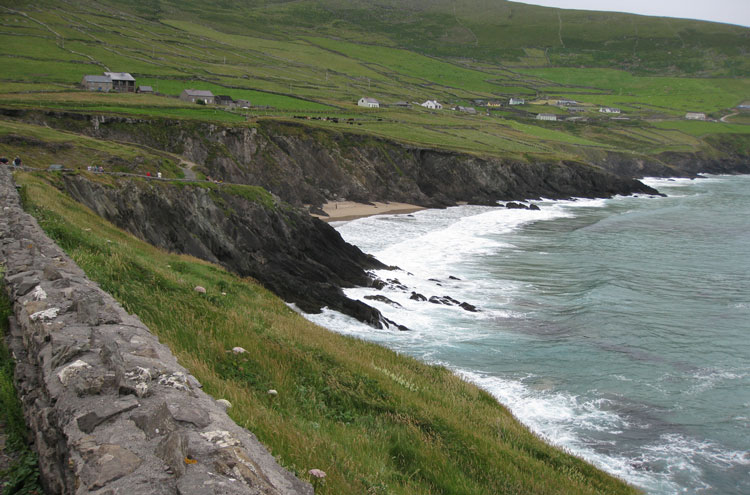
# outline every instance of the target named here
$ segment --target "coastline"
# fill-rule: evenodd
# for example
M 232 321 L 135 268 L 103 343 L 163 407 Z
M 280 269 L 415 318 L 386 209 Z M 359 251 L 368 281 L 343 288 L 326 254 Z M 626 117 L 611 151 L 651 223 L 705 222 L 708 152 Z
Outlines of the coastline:
M 407 214 L 426 209 L 426 208 L 407 203 L 391 202 L 386 202 L 360 203 L 352 201 L 329 201 L 322 206 L 322 210 L 329 216 L 313 213 L 309 214 L 326 222 L 348 221 L 375 215 L 394 214 Z

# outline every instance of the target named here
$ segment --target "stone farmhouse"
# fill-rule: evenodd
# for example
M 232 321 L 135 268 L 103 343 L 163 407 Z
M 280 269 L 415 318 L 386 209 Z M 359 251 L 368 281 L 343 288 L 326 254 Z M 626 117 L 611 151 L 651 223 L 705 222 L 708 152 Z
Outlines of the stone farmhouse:
M 525 99 L 521 98 L 513 97 L 509 99 L 509 105 L 524 105 L 525 103 Z
M 109 77 L 112 81 L 113 91 L 120 92 L 135 92 L 135 78 L 131 74 L 122 72 L 105 72 L 104 75 Z
M 108 76 L 92 75 L 85 75 L 81 82 L 81 86 L 85 89 L 89 91 L 108 92 L 112 91 L 112 80 Z
M 179 99 L 193 103 L 198 103 L 199 100 L 206 104 L 215 104 L 215 97 L 211 91 L 205 90 L 186 89 L 180 94 Z

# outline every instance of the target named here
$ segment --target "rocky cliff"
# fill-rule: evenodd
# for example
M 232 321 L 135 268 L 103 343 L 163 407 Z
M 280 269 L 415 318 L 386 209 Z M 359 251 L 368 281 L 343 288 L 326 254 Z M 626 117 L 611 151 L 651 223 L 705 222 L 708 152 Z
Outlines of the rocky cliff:
M 349 299 L 343 294 L 342 287 L 367 286 L 376 282 L 366 273 L 368 269 L 385 268 L 380 262 L 344 241 L 332 227 L 300 210 L 289 206 L 257 187 L 204 183 L 179 183 L 155 180 L 106 178 L 94 181 L 83 175 L 65 174 L 61 184 L 67 193 L 108 220 L 151 244 L 170 251 L 188 254 L 222 265 L 238 274 L 255 278 L 286 301 L 295 303 L 305 312 L 318 312 L 325 306 L 345 313 L 378 328 L 393 323 L 384 320 L 377 310 L 361 302 Z
M 162 119 L 151 120 L 54 112 L 5 111 L 27 121 L 75 131 L 98 138 L 136 143 L 180 155 L 198 164 L 202 173 L 233 183 L 259 185 L 293 205 L 320 205 L 328 200 L 343 199 L 363 202 L 374 201 L 397 201 L 432 207 L 448 206 L 461 202 L 492 205 L 499 201 L 520 200 L 532 198 L 603 197 L 641 192 L 656 192 L 632 178 L 647 175 L 675 176 L 685 173 L 658 160 L 613 153 L 576 160 L 529 159 L 493 157 L 417 147 L 381 138 L 333 129 L 324 129 L 293 123 L 262 121 L 250 126 L 223 126 L 207 123 Z

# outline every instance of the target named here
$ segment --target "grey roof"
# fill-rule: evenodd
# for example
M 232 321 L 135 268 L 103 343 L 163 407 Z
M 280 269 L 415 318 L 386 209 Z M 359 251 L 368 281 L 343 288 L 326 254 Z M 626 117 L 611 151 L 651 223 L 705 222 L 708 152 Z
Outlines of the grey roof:
M 368 103 L 380 103 L 375 98 L 369 97 L 364 97 L 361 99 Z
M 85 75 L 83 79 L 84 81 L 92 83 L 111 83 L 111 81 L 110 77 L 106 76 L 92 75 Z
M 153 92 L 153 88 L 151 86 L 147 86 L 143 85 L 142 86 L 138 86 L 137 90 L 144 92 Z
M 114 80 L 123 81 L 135 81 L 135 77 L 134 79 L 133 76 L 128 73 L 118 72 L 106 72 L 103 74 L 110 77 L 114 82 Z
M 205 97 L 214 97 L 213 93 L 211 91 L 207 90 L 206 90 L 185 89 L 184 91 L 188 96 Z

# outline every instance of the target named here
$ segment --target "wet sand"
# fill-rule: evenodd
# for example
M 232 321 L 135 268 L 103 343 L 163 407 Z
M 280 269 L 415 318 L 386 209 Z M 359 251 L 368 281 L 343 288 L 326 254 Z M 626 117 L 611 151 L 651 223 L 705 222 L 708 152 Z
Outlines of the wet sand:
M 329 217 L 315 214 L 312 215 L 326 222 L 347 221 L 369 216 L 387 214 L 404 214 L 419 211 L 426 208 L 406 203 L 389 202 L 389 203 L 376 202 L 372 204 L 366 204 L 349 201 L 339 201 L 335 202 L 329 202 L 323 205 L 323 211 L 327 213 Z

